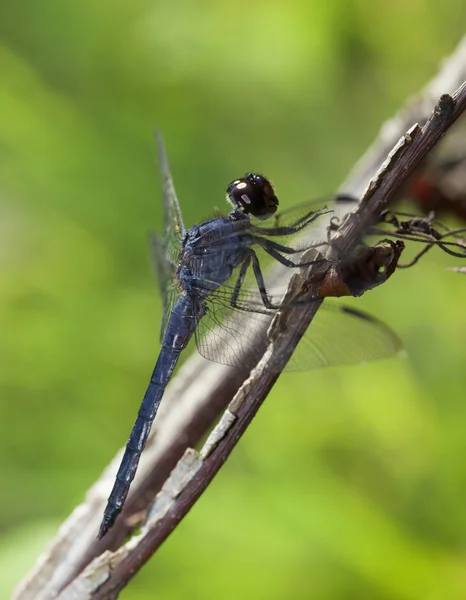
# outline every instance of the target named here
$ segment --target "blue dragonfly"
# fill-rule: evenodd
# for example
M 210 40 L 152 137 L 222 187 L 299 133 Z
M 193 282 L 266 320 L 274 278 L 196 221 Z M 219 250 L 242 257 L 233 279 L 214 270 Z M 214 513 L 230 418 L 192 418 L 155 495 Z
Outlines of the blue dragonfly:
M 260 359 L 268 344 L 267 327 L 276 313 L 283 308 L 283 289 L 278 285 L 271 264 L 278 265 L 291 274 L 327 259 L 314 251 L 312 260 L 306 260 L 303 252 L 327 243 L 314 239 L 307 233 L 317 221 L 332 217 L 332 211 L 313 202 L 276 214 L 279 202 L 271 183 L 262 175 L 250 173 L 229 183 L 226 195 L 233 209 L 225 216 L 218 215 L 186 230 L 184 225 L 162 137 L 157 135 L 159 161 L 163 182 L 164 237 L 152 236 L 157 275 L 163 300 L 163 317 L 161 331 L 161 350 L 128 441 L 102 520 L 98 538 L 102 538 L 113 525 L 122 509 L 165 389 L 170 380 L 180 355 L 194 335 L 198 351 L 206 358 L 227 365 L 252 368 Z M 321 307 L 309 331 L 301 341 L 287 368 L 308 369 L 326 365 L 353 364 L 395 355 L 401 346 L 393 331 L 372 316 L 339 306 L 326 304 Z M 273 218 L 271 226 L 262 226 L 260 222 Z M 270 364 L 269 369 L 281 370 L 281 366 Z

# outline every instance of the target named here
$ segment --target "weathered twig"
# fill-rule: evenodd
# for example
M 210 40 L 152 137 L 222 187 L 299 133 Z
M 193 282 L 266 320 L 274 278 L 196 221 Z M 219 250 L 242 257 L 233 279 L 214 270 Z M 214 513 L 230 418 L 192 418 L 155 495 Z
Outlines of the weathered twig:
M 76 574 L 106 547 L 115 547 L 130 527 L 117 527 L 100 545 L 94 542 L 98 522 L 119 457 L 114 462 L 103 478 L 89 493 L 84 504 L 76 510 L 60 531 L 58 536 L 28 579 L 24 582 L 15 595 L 17 600 L 54 598 L 66 582 L 75 581 L 61 594 L 60 598 L 114 598 L 135 570 L 149 557 L 187 511 L 215 474 L 252 418 L 278 376 L 260 370 L 263 365 L 259 365 L 237 393 L 226 415 L 201 454 L 188 451 L 155 503 L 143 536 L 134 538 L 115 553 L 103 553 L 75 580 Z M 152 440 L 146 448 L 140 468 L 140 475 L 135 482 L 122 519 L 144 507 L 146 499 L 158 489 L 187 446 L 194 445 L 218 412 L 226 404 L 245 377 L 243 372 L 205 361 L 195 356 L 187 362 L 166 394 Z M 350 251 L 360 239 L 367 227 L 376 217 L 418 162 L 464 108 L 463 89 L 449 118 L 444 120 L 441 112 L 422 133 L 417 127 L 402 143 L 394 160 L 362 207 L 345 224 L 336 240 L 340 252 Z M 319 302 L 299 308 L 298 327 L 289 329 L 279 336 L 272 352 L 282 352 L 284 361 L 317 310 Z M 352 182 L 345 185 L 344 190 L 356 194 L 380 160 L 373 151 L 367 162 L 353 174 Z M 460 71 L 464 80 L 465 46 L 459 48 L 457 54 L 463 56 L 461 61 L 451 60 L 445 72 L 450 71 L 448 83 L 444 77 L 442 91 L 451 91 Z M 421 103 L 412 121 L 424 121 L 425 107 Z

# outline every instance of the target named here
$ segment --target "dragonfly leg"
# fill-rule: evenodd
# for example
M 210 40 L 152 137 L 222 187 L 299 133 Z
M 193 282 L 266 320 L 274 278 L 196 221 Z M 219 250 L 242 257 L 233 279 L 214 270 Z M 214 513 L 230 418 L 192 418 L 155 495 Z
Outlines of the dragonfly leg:
M 302 217 L 287 227 L 292 230 L 290 233 L 295 233 L 312 223 L 323 215 L 334 212 L 325 206 L 317 210 L 310 211 Z M 278 223 L 281 215 L 277 215 L 276 220 L 277 224 L 277 228 L 279 227 Z
M 302 262 L 297 262 L 297 263 L 279 253 L 281 252 L 285 252 L 289 249 L 269 240 L 262 240 L 261 247 L 271 256 L 279 262 L 285 266 L 291 268 L 296 268 L 308 266 L 325 262 L 333 262 L 328 259 L 324 258 L 320 258 Z
M 241 308 L 237 304 L 238 297 L 248 269 L 251 263 L 251 255 L 248 256 L 242 264 L 240 270 L 230 302 L 232 307 L 237 308 Z
M 255 252 L 251 249 L 249 254 L 241 266 L 234 290 L 230 300 L 230 304 L 233 308 L 249 312 L 262 312 L 256 307 L 252 309 L 237 302 L 240 295 L 241 288 L 245 278 L 248 269 L 252 263 L 254 274 L 264 308 L 264 314 L 269 314 L 268 310 L 278 310 L 286 306 L 282 304 L 274 304 L 268 296 L 259 260 Z M 281 255 L 274 249 L 270 249 L 269 254 L 286 266 L 294 267 L 306 266 L 327 260 L 311 261 L 307 263 L 296 264 Z
M 270 247 L 275 249 L 280 252 L 287 254 L 291 254 L 298 253 L 304 251 L 301 249 L 296 249 L 291 247 L 285 246 L 272 240 L 269 240 L 258 236 L 253 238 L 255 243 L 265 249 Z
M 259 261 L 254 251 L 251 251 L 251 256 L 254 273 L 262 301 L 266 309 L 271 310 L 279 310 L 287 307 L 287 305 L 282 303 L 276 304 L 271 301 L 267 293 Z M 294 306 L 297 304 L 304 304 L 310 301 L 318 300 L 318 298 L 314 298 L 303 301 L 292 302 L 289 306 Z M 303 266 L 308 263 L 302 263 L 302 265 L 293 265 L 296 266 Z M 313 261 L 307 264 L 315 264 L 315 261 Z M 280 258 L 284 260 L 284 257 Z
M 333 212 L 332 210 L 327 210 L 325 206 L 323 209 L 310 211 L 290 225 L 288 226 L 278 226 L 267 228 L 251 226 L 252 231 L 270 236 L 283 236 L 295 234 L 306 227 L 325 214 Z M 278 224 L 279 215 L 276 220 Z
M 260 294 L 265 307 L 265 308 L 270 309 L 277 309 L 281 306 L 274 305 L 268 297 L 262 272 L 258 258 L 254 251 L 251 251 L 251 256 L 253 268 L 254 273 Z
M 269 314 L 266 308 L 271 305 L 271 303 L 266 295 L 264 282 L 257 257 L 252 249 L 249 254 L 242 264 L 240 270 L 230 302 L 231 307 L 242 311 Z M 238 303 L 239 296 L 247 271 L 251 265 L 251 261 L 256 261 L 260 273 L 259 277 L 262 283 L 261 287 L 258 282 L 258 284 L 261 291 L 261 297 L 265 307 L 263 311 L 259 310 L 256 306 L 254 309 Z M 265 296 L 265 302 L 264 298 L 262 290 L 264 290 Z M 256 276 L 256 282 L 257 280 L 257 274 Z
M 254 241 L 266 251 L 271 256 L 285 266 L 292 268 L 307 266 L 324 262 L 335 262 L 328 259 L 322 258 L 314 259 L 310 261 L 296 263 L 282 256 L 280 252 L 287 254 L 301 253 L 305 251 L 326 244 L 324 243 L 308 247 L 310 248 L 298 249 L 290 248 L 282 245 L 274 241 L 258 237 Z

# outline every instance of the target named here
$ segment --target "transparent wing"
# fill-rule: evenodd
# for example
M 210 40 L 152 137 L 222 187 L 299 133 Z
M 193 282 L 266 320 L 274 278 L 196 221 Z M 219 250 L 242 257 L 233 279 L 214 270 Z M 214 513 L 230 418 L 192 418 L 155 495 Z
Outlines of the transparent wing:
M 180 287 L 175 285 L 175 268 L 173 264 L 167 260 L 166 255 L 164 240 L 153 231 L 151 234 L 151 243 L 152 257 L 156 275 L 162 300 L 163 312 L 160 334 L 160 342 L 162 342 L 171 312 L 180 294 Z
M 152 249 L 157 279 L 163 302 L 163 316 L 160 336 L 162 341 L 172 309 L 180 293 L 179 288 L 176 284 L 176 279 L 175 275 L 182 241 L 186 232 L 183 222 L 180 208 L 173 182 L 163 139 L 161 132 L 156 132 L 157 151 L 162 182 L 164 232 L 163 238 L 154 233 L 151 235 Z
M 256 364 L 264 352 L 268 343 L 267 330 L 276 311 L 266 309 L 256 295 L 243 292 L 239 294 L 238 301 L 244 309 L 231 307 L 231 300 L 233 289 L 224 286 L 216 291 L 207 299 L 205 315 L 198 321 L 195 333 L 196 344 L 200 354 L 210 360 L 231 366 L 251 368 Z
M 352 365 L 392 357 L 399 353 L 402 348 L 401 341 L 394 331 L 381 321 L 367 313 L 354 309 L 331 300 L 327 299 L 318 311 L 307 332 L 303 337 L 285 370 L 305 370 L 335 365 Z
M 207 295 L 206 302 L 206 314 L 199 321 L 196 332 L 196 341 L 199 352 L 208 359 L 229 365 L 250 367 L 257 363 L 268 344 L 267 329 L 280 306 L 291 275 L 299 273 L 303 261 L 302 252 L 310 248 L 319 248 L 327 243 L 327 230 L 334 213 L 317 201 L 281 213 L 269 227 L 250 225 L 246 232 L 280 244 L 288 251 L 277 251 L 273 257 L 267 244 L 253 246 L 263 276 L 262 289 L 251 263 L 241 277 L 241 266 L 236 269 L 231 279 Z M 400 343 L 396 335 L 380 321 L 362 313 L 326 301 L 317 314 L 308 332 L 301 341 L 286 369 L 305 370 L 327 365 L 353 364 L 391 356 L 399 351 Z M 215 288 L 215 282 L 203 282 L 200 278 L 196 283 L 199 288 L 206 284 L 206 290 Z M 284 265 L 277 258 L 277 254 L 287 260 L 292 260 L 297 266 Z M 289 248 L 298 249 L 296 253 L 289 252 Z M 205 258 L 209 255 L 206 243 Z M 238 280 L 243 277 L 239 288 Z M 228 238 L 223 243 L 228 246 Z M 264 302 L 264 292 L 268 303 Z
M 359 364 L 396 355 L 401 350 L 401 342 L 395 333 L 381 321 L 367 314 L 339 304 L 327 299 L 320 308 L 307 332 L 303 337 L 286 367 L 286 370 L 309 370 L 326 366 Z M 207 313 L 200 321 L 196 330 L 196 344 L 201 355 L 213 361 L 228 365 L 252 368 L 262 356 L 269 342 L 268 331 L 272 319 L 276 311 L 264 309 L 250 302 L 250 312 L 234 309 L 228 305 L 227 300 L 216 294 L 209 299 Z M 270 362 L 268 369 L 272 371 L 280 371 L 281 367 Z
M 186 232 L 170 169 L 167 155 L 163 138 L 160 132 L 156 132 L 157 151 L 163 186 L 164 237 L 164 246 L 167 260 L 171 263 L 176 266 L 178 259 L 179 251 Z

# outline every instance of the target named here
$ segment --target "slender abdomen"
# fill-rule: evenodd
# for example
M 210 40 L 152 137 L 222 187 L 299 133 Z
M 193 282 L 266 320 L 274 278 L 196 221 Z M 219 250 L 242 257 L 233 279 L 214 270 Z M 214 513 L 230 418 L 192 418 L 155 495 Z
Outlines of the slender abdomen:
M 195 329 L 194 308 L 192 299 L 187 295 L 183 294 L 178 300 L 173 309 L 165 335 L 160 353 L 145 394 L 135 423 L 127 443 L 124 455 L 117 474 L 115 483 L 108 500 L 98 537 L 102 538 L 112 526 L 123 506 L 136 471 L 142 453 L 164 392 L 178 360 L 180 352 L 186 347 Z

